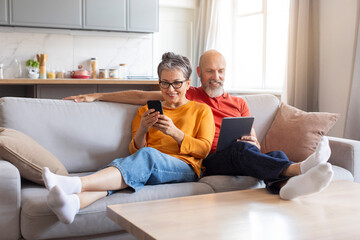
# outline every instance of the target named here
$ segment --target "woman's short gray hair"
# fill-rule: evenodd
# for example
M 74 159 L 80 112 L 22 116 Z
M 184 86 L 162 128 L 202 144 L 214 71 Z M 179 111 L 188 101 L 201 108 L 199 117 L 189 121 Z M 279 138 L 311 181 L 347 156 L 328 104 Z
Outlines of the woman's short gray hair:
M 182 71 L 184 76 L 186 80 L 190 79 L 190 78 L 192 71 L 190 60 L 187 57 L 176 54 L 172 52 L 167 52 L 162 55 L 162 61 L 159 63 L 157 71 L 158 73 L 159 79 L 161 79 L 161 74 L 164 69 L 171 70 L 177 69 Z

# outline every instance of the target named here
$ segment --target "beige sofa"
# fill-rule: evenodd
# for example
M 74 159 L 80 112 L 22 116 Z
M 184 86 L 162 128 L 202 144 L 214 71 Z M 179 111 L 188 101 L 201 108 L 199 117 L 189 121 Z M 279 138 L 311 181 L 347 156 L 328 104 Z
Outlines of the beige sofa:
M 27 134 L 56 156 L 64 165 L 70 173 L 79 175 L 94 171 L 104 166 L 115 158 L 129 155 L 128 146 L 131 136 L 131 123 L 138 107 L 133 105 L 100 102 L 88 103 L 75 103 L 71 101 L 17 98 L 1 98 L 0 103 L 0 127 L 12 128 Z M 198 182 L 148 186 L 135 193 L 129 190 L 123 190 L 103 199 L 80 211 L 72 224 L 68 225 L 59 222 L 46 203 L 47 190 L 42 186 L 22 179 L 17 168 L 6 160 L 0 160 L 0 239 L 65 239 L 134 239 L 106 216 L 106 205 L 113 204 L 167 198 L 245 189 L 265 186 L 262 182 L 251 177 L 235 176 L 218 176 L 204 177 Z M 337 138 L 329 138 L 332 150 L 331 162 L 335 172 L 334 179 L 344 179 L 360 181 L 359 154 L 360 142 Z M 263 139 L 273 120 L 279 105 L 279 101 L 274 95 L 254 95 L 244 97 L 256 119 L 254 126 L 260 141 Z

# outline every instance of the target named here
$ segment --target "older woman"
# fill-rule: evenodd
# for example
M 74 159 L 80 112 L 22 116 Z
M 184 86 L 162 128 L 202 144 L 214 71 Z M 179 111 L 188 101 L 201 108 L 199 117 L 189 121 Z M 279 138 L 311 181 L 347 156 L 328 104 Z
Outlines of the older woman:
M 158 67 L 159 85 L 164 100 L 162 104 L 164 108 L 164 114 L 160 114 L 153 109 L 149 109 L 145 106 L 139 108 L 133 121 L 132 130 L 132 140 L 129 146 L 132 156 L 116 159 L 107 166 L 93 174 L 82 177 L 70 177 L 53 174 L 45 167 L 43 171 L 43 178 L 46 186 L 49 191 L 48 198 L 48 205 L 63 223 L 71 223 L 79 210 L 98 200 L 112 193 L 112 190 L 120 190 L 129 187 L 136 191 L 140 189 L 145 185 L 152 185 L 165 183 L 186 182 L 196 181 L 201 175 L 202 160 L 206 157 L 210 150 L 214 135 L 214 122 L 211 110 L 207 105 L 188 100 L 185 95 L 190 86 L 191 64 L 187 58 L 173 53 L 165 53 Z

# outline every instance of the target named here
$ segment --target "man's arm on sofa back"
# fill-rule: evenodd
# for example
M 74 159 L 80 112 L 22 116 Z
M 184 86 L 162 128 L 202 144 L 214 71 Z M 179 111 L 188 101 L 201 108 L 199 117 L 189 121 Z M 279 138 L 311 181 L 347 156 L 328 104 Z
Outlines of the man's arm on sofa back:
M 123 91 L 106 93 L 96 93 L 65 97 L 63 100 L 72 100 L 76 102 L 84 102 L 103 101 L 112 102 L 125 103 L 139 105 L 145 105 L 148 100 L 164 100 L 164 99 L 160 91 L 150 91 L 132 90 Z
M 21 185 L 20 174 L 17 168 L 9 162 L 0 159 L 0 239 L 20 239 L 20 215 L 21 193 Z

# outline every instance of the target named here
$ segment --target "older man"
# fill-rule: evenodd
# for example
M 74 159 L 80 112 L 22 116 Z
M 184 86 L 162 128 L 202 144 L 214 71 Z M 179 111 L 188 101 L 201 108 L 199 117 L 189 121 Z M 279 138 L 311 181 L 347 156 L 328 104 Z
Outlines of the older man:
M 260 145 L 257 140 L 255 131 L 252 129 L 251 136 L 244 136 L 225 150 L 216 152 L 221 123 L 223 117 L 243 117 L 250 116 L 250 112 L 247 104 L 242 98 L 229 95 L 224 91 L 223 86 L 225 78 L 226 62 L 222 54 L 215 50 L 208 50 L 201 56 L 197 70 L 202 86 L 196 88 L 191 86 L 185 96 L 190 100 L 206 103 L 212 110 L 215 122 L 215 135 L 210 154 L 204 159 L 203 164 L 205 168 L 204 176 L 215 175 L 234 175 L 251 176 L 265 181 L 268 190 L 273 193 L 280 193 L 280 197 L 289 200 L 301 196 L 319 192 L 325 188 L 329 183 L 332 177 L 333 173 L 331 169 L 331 165 L 327 162 L 330 156 L 330 150 L 328 139 L 324 136 L 319 143 L 315 152 L 301 163 L 294 163 L 290 161 L 284 153 L 280 151 L 276 151 L 265 154 L 260 152 Z M 72 100 L 79 102 L 91 102 L 96 100 L 117 102 L 135 104 L 146 104 L 147 100 L 163 100 L 161 93 L 156 91 L 139 91 L 134 90 L 109 93 L 97 93 L 68 97 L 63 99 Z

